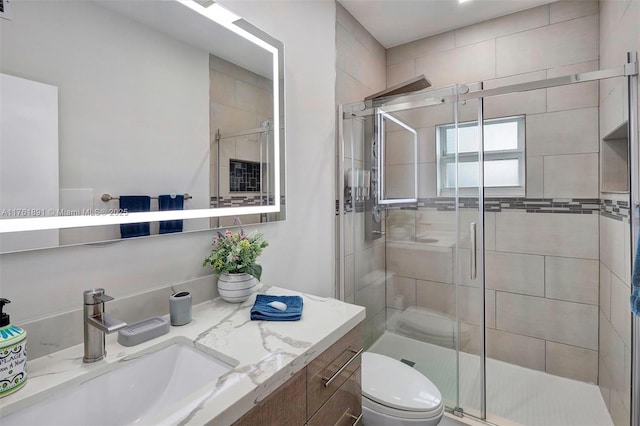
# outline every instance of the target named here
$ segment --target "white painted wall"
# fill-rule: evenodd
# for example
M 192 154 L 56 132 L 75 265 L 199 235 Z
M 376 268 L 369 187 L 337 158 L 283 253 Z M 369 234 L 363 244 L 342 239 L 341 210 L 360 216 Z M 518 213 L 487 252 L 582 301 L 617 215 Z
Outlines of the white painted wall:
M 264 267 L 263 282 L 323 296 L 332 296 L 334 287 L 334 202 L 335 114 L 335 3 L 328 1 L 301 2 L 225 2 L 247 19 L 285 44 L 287 122 L 287 221 L 260 226 L 270 244 L 260 259 Z M 188 234 L 177 234 L 121 242 L 105 247 L 79 246 L 4 255 L 0 256 L 0 294 L 12 300 L 11 308 L 12 322 L 19 323 L 81 308 L 81 290 L 99 286 L 105 287 L 110 295 L 119 298 L 164 287 L 208 274 L 209 270 L 201 267 L 202 260 L 208 252 L 212 231 Z

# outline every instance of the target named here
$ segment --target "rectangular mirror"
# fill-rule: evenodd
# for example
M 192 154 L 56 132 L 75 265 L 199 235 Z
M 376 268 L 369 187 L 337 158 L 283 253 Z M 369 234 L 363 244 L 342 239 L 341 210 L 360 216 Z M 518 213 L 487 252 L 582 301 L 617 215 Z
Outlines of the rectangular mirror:
M 153 0 L 139 1 L 34 0 L 12 2 L 10 11 L 0 21 L 0 253 L 68 245 L 110 241 L 133 237 L 200 230 L 231 225 L 238 215 L 244 225 L 285 219 L 283 44 L 212 1 Z

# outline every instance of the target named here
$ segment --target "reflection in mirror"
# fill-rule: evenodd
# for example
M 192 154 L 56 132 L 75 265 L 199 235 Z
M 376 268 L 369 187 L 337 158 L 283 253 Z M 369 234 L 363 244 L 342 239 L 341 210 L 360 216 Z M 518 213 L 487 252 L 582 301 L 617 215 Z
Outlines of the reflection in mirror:
M 10 19 L 0 19 L 0 81 L 1 85 L 0 208 L 2 220 L 113 215 L 109 225 L 6 233 L 0 233 L 0 252 L 119 240 L 128 237 L 199 230 L 231 224 L 236 213 L 226 221 L 207 209 L 280 205 L 280 212 L 249 215 L 241 218 L 244 224 L 284 219 L 284 161 L 283 49 L 280 43 L 241 19 L 221 25 L 204 16 L 202 6 L 175 1 L 47 1 L 14 2 Z M 127 213 L 185 209 L 184 214 L 175 212 L 174 222 L 154 220 L 140 224 L 118 225 L 125 208 Z M 231 24 L 257 38 L 255 43 L 228 29 Z M 260 46 L 261 42 L 277 48 L 277 56 Z M 190 215 L 196 219 L 184 219 L 195 209 L 206 213 Z M 276 176 L 280 195 L 276 201 Z

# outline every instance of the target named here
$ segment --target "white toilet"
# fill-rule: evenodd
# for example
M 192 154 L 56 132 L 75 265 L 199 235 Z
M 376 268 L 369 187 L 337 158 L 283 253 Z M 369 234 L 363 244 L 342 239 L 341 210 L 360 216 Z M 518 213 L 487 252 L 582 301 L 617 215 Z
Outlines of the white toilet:
M 365 426 L 435 426 L 440 422 L 444 413 L 444 405 L 440 391 L 430 380 L 418 371 L 401 362 L 386 356 L 365 351 L 362 355 L 362 384 L 363 422 Z

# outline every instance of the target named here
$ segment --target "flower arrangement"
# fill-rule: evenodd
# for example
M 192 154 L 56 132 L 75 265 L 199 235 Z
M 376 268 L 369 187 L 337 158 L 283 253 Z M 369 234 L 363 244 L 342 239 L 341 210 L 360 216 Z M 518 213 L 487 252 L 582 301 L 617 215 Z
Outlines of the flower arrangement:
M 257 258 L 268 245 L 264 239 L 262 234 L 255 232 L 246 235 L 243 229 L 236 233 L 228 230 L 223 234 L 219 232 L 214 238 L 212 244 L 213 248 L 211 254 L 203 261 L 203 266 L 209 264 L 216 274 L 227 274 L 246 273 L 253 276 L 259 280 L 262 272 L 262 266 L 255 263 Z

